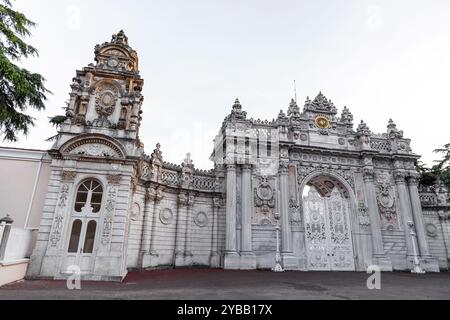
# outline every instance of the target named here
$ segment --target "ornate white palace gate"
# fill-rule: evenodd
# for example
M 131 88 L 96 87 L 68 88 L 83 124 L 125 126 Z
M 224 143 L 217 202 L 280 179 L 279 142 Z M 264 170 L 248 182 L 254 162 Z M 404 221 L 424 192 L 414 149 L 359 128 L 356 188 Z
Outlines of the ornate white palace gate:
M 307 261 L 308 270 L 325 271 L 355 271 L 355 266 L 349 215 L 349 203 L 335 187 L 329 197 L 322 197 L 313 185 L 309 191 L 307 196 L 303 197 L 305 224 L 305 230 Z

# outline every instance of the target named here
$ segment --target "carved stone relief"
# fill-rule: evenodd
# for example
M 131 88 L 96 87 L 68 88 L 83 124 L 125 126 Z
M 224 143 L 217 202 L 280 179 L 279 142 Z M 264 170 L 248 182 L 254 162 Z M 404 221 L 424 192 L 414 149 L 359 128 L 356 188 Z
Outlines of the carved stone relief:
M 116 202 L 116 195 L 117 191 L 116 187 L 109 187 L 108 189 L 104 215 L 103 220 L 103 227 L 101 239 L 101 244 L 105 245 L 109 244 L 111 237 L 112 231 L 112 227 Z
M 55 217 L 54 219 L 52 231 L 50 235 L 50 241 L 51 247 L 57 247 L 58 244 L 61 238 L 62 231 L 64 219 L 64 209 L 67 205 L 67 201 L 70 188 L 68 184 L 63 184 L 58 199 L 58 203 L 56 209 Z
M 173 213 L 171 209 L 167 208 L 160 210 L 159 218 L 162 224 L 167 225 L 171 224 L 173 220 Z
M 194 222 L 196 225 L 200 227 L 204 227 L 208 225 L 209 221 L 207 214 L 203 212 L 198 212 L 194 217 Z
M 391 180 L 393 180 L 389 172 L 385 171 L 379 171 L 376 175 L 376 185 L 377 201 L 381 217 L 381 221 L 383 228 L 390 230 L 398 227 L 398 217 L 396 207 L 396 194 L 394 185 Z
M 87 144 L 80 146 L 71 151 L 72 155 L 73 154 L 83 155 L 90 156 L 113 157 L 118 155 L 112 150 L 112 149 L 105 145 L 101 144 Z
M 255 219 L 254 223 L 261 224 L 274 224 L 274 219 L 275 197 L 274 198 L 275 190 L 271 186 L 269 182 L 268 177 L 263 176 L 259 178 L 259 183 L 258 187 L 254 189 L 254 202 L 256 209 Z

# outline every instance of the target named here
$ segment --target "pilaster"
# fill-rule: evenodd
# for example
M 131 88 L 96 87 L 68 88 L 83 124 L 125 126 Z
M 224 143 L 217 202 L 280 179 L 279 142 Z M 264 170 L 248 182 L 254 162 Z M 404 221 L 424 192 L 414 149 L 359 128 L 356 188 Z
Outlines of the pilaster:
M 226 212 L 226 240 L 224 260 L 224 269 L 239 269 L 239 256 L 236 249 L 236 213 L 237 209 L 236 194 L 236 166 L 233 164 L 229 164 L 227 167 L 227 175 L 226 179 L 227 183 L 227 189 Z
M 378 265 L 382 271 L 392 271 L 392 263 L 390 259 L 386 256 L 384 251 L 381 230 L 381 225 L 374 183 L 374 171 L 372 166 L 366 166 L 363 170 L 363 176 L 365 193 L 368 209 L 371 224 L 372 242 L 373 251 L 372 256 L 372 263 Z
M 241 256 L 240 269 L 256 269 L 256 257 L 252 249 L 252 218 L 251 183 L 251 174 L 252 166 L 247 164 L 242 166 L 242 184 L 241 188 L 242 192 L 241 196 L 242 202 L 242 218 L 241 223 L 242 227 L 241 232 L 241 250 L 240 254 Z

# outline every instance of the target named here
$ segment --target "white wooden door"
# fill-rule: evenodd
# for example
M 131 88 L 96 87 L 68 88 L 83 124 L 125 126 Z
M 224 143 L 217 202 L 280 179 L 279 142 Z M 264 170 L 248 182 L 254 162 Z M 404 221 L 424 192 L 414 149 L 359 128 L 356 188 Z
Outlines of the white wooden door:
M 66 273 L 74 266 L 79 267 L 82 274 L 92 273 L 95 241 L 97 230 L 97 219 L 81 218 L 74 217 L 72 221 L 69 241 L 67 249 L 67 253 L 64 265 L 63 272 Z

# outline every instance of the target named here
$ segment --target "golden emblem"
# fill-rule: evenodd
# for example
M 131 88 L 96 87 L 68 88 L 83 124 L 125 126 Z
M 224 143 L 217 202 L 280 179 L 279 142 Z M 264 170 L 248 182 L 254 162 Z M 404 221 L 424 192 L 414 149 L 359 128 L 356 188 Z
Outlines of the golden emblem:
M 325 116 L 318 116 L 317 118 L 316 116 L 315 122 L 316 126 L 320 128 L 325 129 L 329 128 L 330 124 L 329 123 L 328 117 L 327 119 Z

